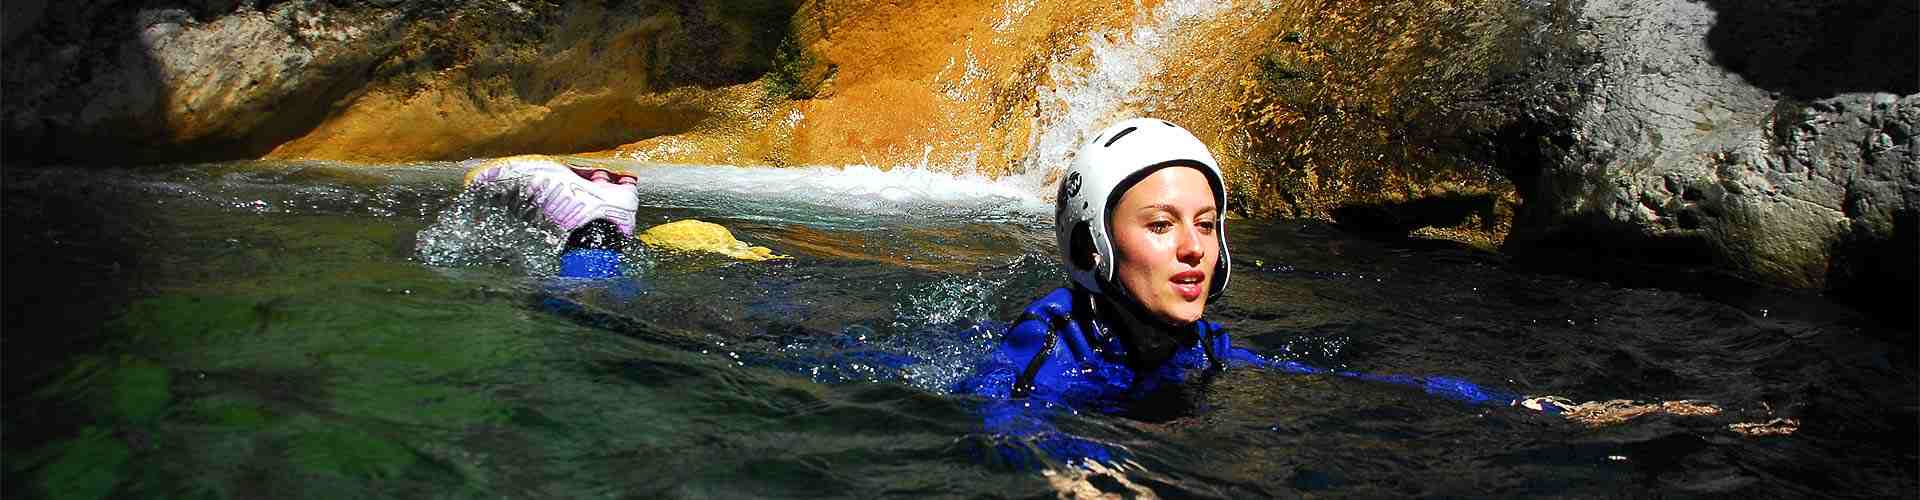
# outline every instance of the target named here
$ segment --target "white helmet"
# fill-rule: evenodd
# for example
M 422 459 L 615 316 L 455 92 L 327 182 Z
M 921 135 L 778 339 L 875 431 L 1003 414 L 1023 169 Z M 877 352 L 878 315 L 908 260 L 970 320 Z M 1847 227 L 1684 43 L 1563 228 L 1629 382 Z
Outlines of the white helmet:
M 1211 185 L 1217 209 L 1224 212 L 1226 195 L 1223 178 L 1216 161 L 1204 144 L 1186 130 L 1163 120 L 1144 118 L 1123 120 L 1105 129 L 1081 148 L 1061 181 L 1056 203 L 1056 239 L 1071 279 L 1092 293 L 1105 294 L 1102 285 L 1113 280 L 1115 259 L 1107 214 L 1125 189 L 1162 167 L 1187 165 L 1205 173 Z M 1208 298 L 1217 299 L 1229 283 L 1230 257 L 1227 247 L 1225 221 L 1222 217 L 1216 231 L 1220 252 Z M 1075 233 L 1083 231 L 1088 237 L 1079 244 L 1091 243 L 1099 259 L 1094 263 L 1076 262 L 1075 256 L 1084 250 L 1075 247 Z

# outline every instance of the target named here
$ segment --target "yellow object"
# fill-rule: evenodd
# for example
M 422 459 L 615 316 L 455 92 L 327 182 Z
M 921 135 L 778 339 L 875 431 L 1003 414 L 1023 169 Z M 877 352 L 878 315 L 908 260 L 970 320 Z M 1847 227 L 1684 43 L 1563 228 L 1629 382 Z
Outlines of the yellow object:
M 655 226 L 644 231 L 638 237 L 640 241 L 650 247 L 681 252 L 706 252 L 719 254 L 741 260 L 761 261 L 791 257 L 774 254 L 770 248 L 753 246 L 736 239 L 726 227 L 717 224 L 691 219 L 686 219 Z

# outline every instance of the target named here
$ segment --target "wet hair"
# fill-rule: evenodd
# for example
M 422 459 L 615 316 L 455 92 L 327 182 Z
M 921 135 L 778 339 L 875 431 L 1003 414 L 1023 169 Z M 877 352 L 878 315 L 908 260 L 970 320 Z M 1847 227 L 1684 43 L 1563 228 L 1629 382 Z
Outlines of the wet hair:
M 595 219 L 576 229 L 569 236 L 566 245 L 566 249 L 601 249 L 622 252 L 625 248 L 627 237 L 611 222 L 604 219 Z

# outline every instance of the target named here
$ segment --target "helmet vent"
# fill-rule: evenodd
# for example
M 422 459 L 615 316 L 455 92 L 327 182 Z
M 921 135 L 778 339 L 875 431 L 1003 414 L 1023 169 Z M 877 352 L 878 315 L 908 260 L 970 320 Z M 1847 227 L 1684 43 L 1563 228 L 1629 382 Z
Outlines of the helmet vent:
M 1107 140 L 1103 147 L 1110 147 L 1115 142 L 1134 131 L 1137 130 L 1137 127 L 1128 127 L 1115 134 L 1111 139 Z
M 1160 122 L 1169 127 L 1171 127 L 1178 128 L 1178 127 L 1171 123 L 1164 120 L 1159 120 Z

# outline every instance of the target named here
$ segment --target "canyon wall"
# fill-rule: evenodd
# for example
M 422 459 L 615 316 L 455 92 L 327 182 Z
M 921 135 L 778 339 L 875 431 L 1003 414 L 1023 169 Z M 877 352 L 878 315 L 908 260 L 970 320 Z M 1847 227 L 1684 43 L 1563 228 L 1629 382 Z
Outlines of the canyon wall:
M 268 158 L 396 162 L 543 153 L 572 153 L 674 163 L 903 166 L 1004 177 L 1045 194 L 1083 135 L 1118 117 L 1143 114 L 1180 122 L 1216 148 L 1228 176 L 1236 214 L 1330 219 L 1352 230 L 1455 240 L 1525 256 L 1587 255 L 1627 274 L 1688 276 L 1703 269 L 1739 280 L 1829 291 L 1911 321 L 1920 190 L 1915 5 L 1895 2 L 1611 0 L 1345 2 L 1320 0 L 1102 2 L 1021 0 L 947 2 L 850 0 L 712 2 L 406 1 L 148 1 L 77 3 L 9 2 L 5 18 L 0 124 L 7 163 L 129 163 Z

